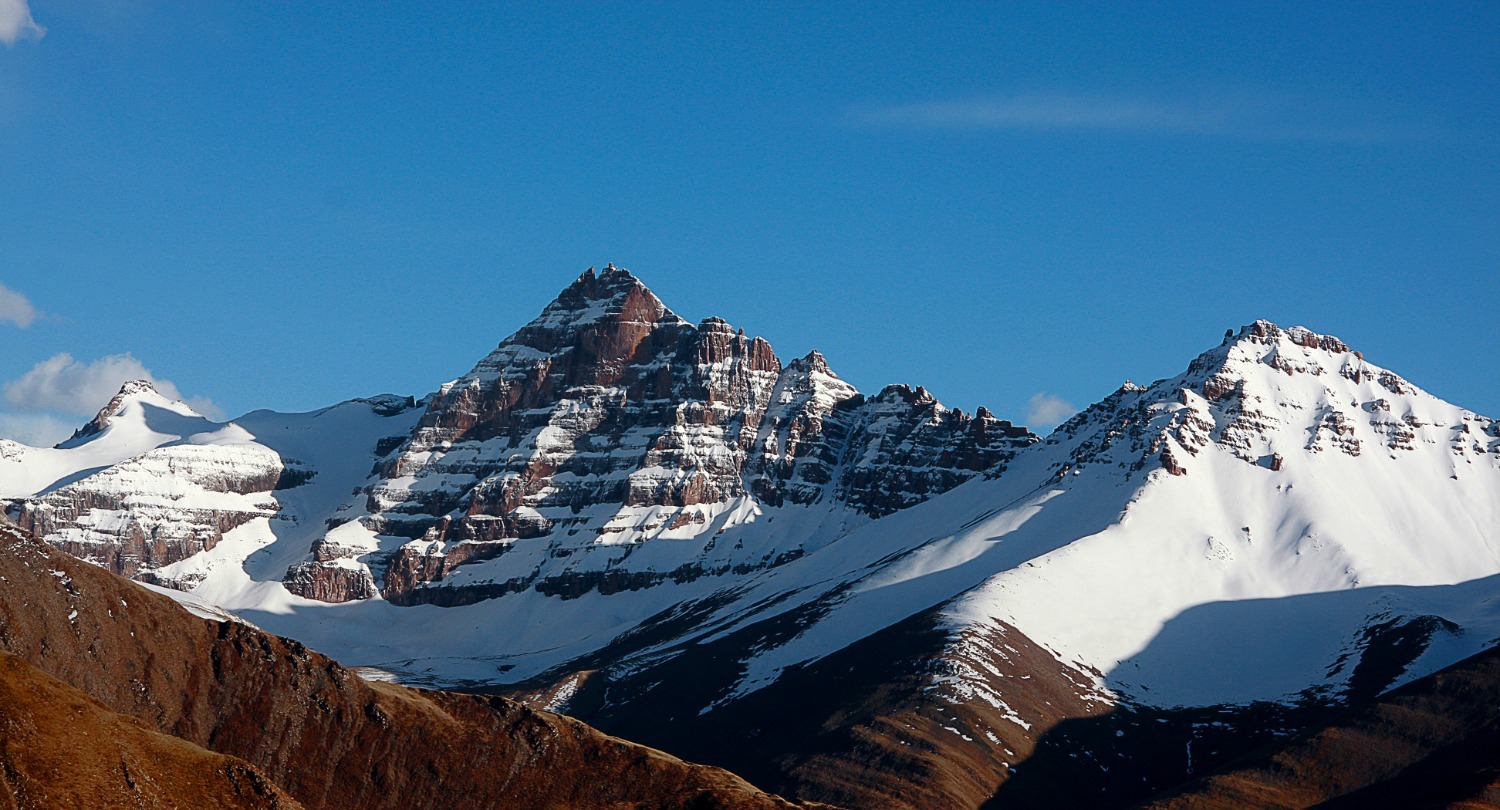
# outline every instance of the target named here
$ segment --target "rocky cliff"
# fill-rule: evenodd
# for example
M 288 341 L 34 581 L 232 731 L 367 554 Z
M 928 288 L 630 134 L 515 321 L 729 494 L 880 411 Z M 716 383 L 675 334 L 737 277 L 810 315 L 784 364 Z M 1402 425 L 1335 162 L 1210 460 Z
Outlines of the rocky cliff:
M 974 416 L 946 408 L 924 389 L 893 386 L 868 399 L 837 377 L 817 352 L 784 365 L 768 343 L 713 317 L 695 326 L 675 315 L 632 274 L 613 267 L 584 273 L 535 318 L 462 377 L 439 388 L 409 439 L 381 463 L 360 515 L 350 517 L 365 531 L 331 534 L 287 579 L 293 591 L 329 602 L 368 597 L 376 586 L 391 602 L 457 604 L 528 588 L 569 595 L 596 588 L 619 590 L 731 572 L 742 575 L 784 562 L 810 549 L 800 544 L 714 554 L 714 538 L 758 512 L 793 505 L 847 511 L 852 522 L 890 514 L 987 472 L 994 474 L 1037 437 L 982 410 Z M 519 540 L 546 547 L 462 582 L 447 580 L 457 567 L 513 553 Z M 677 552 L 644 567 L 624 558 L 632 545 L 670 537 Z

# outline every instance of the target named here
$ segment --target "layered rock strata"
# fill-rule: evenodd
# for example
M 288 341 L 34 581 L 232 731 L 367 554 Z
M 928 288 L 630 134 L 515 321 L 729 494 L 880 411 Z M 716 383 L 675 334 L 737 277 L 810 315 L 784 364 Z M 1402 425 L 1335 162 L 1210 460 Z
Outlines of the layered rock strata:
M 792 545 L 770 553 L 714 554 L 712 539 L 753 513 L 798 506 L 849 512 L 849 520 L 868 520 L 911 506 L 983 473 L 995 474 L 1036 436 L 981 409 L 975 416 L 945 407 L 924 389 L 893 385 L 868 398 L 835 375 L 817 351 L 784 365 L 767 342 L 714 317 L 693 325 L 674 314 L 634 276 L 613 266 L 600 273 L 587 271 L 531 322 L 505 341 L 466 375 L 439 388 L 408 441 L 381 462 L 357 522 L 368 532 L 353 544 L 330 537 L 286 578 L 301 595 L 332 601 L 365 598 L 376 586 L 391 602 L 459 604 L 528 588 L 566 595 L 594 589 L 630 589 L 724 573 L 747 573 L 784 562 L 811 549 Z M 520 541 L 541 540 L 547 544 L 543 557 L 568 564 L 498 565 L 471 584 L 432 588 L 464 564 L 499 558 Z M 618 552 L 658 537 L 692 541 L 668 563 L 637 568 Z M 365 563 L 370 577 L 351 572 L 348 560 Z

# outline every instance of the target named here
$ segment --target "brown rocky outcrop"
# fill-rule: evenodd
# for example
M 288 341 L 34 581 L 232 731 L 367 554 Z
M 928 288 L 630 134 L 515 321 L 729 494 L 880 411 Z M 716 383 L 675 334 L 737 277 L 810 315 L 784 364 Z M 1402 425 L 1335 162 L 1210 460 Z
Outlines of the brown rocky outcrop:
M 244 624 L 198 619 L 165 598 L 63 553 L 11 527 L 0 527 L 0 649 L 28 662 L 40 672 L 153 729 L 243 761 L 308 808 L 682 807 L 765 808 L 789 806 L 722 770 L 687 764 L 663 753 L 601 734 L 576 720 L 531 710 L 503 698 L 445 694 L 365 681 L 322 655 Z M 257 789 L 250 770 L 224 771 L 249 789 Z M 24 738 L 7 735 L 6 746 L 24 745 Z

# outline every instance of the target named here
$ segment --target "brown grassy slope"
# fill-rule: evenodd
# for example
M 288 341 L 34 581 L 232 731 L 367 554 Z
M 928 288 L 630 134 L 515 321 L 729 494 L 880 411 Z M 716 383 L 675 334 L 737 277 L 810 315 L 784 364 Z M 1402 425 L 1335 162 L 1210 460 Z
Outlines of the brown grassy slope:
M 1145 806 L 1162 810 L 1211 810 L 1215 808 L 1392 807 L 1414 808 L 1435 807 L 1500 808 L 1500 647 L 1491 649 L 1343 713 L 1340 718 L 1186 786 Z
M 137 719 L 125 717 L 13 655 L 0 652 L 0 808 L 24 810 L 47 808 L 140 808 L 148 810 L 188 807 L 210 810 L 282 809 L 301 808 L 263 775 L 245 763 L 160 732 Z
M 367 683 L 333 661 L 298 644 L 242 624 L 207 621 L 188 614 L 169 599 L 68 556 L 10 526 L 0 525 L 0 647 L 118 711 L 141 719 L 158 730 L 249 762 L 309 808 L 546 808 L 550 807 L 767 808 L 790 806 L 725 771 L 689 764 L 663 753 L 602 734 L 576 720 L 533 710 L 502 698 L 429 692 Z

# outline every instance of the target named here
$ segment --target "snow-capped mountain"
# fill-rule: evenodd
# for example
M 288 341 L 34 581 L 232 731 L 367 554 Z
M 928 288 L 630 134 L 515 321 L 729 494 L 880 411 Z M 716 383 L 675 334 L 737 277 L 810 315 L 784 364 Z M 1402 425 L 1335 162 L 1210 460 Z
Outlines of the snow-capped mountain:
M 0 493 L 19 500 L 14 513 L 19 524 L 71 553 L 128 576 L 189 587 L 195 580 L 191 565 L 179 576 L 172 567 L 211 550 L 229 533 L 250 523 L 295 525 L 306 511 L 287 508 L 312 502 L 312 511 L 333 509 L 367 474 L 377 440 L 391 430 L 384 422 L 414 407 L 412 400 L 394 397 L 357 400 L 303 416 L 256 412 L 229 423 L 216 423 L 193 411 L 186 403 L 165 398 L 146 381 L 129 381 L 95 418 L 55 449 L 32 448 L 9 442 L 0 447 Z M 341 492 L 329 499 L 330 484 Z
M 921 501 L 985 471 L 996 471 L 1036 437 L 983 411 L 975 417 L 945 408 L 924 390 L 893 385 L 869 400 L 838 378 L 816 352 L 784 366 L 767 343 L 712 317 L 695 327 L 669 311 L 637 278 L 612 266 L 601 273 L 586 272 L 538 316 L 460 378 L 439 388 L 408 441 L 382 462 L 366 501 L 348 512 L 292 580 L 294 592 L 335 601 L 381 594 L 391 602 L 453 605 L 529 589 L 565 597 L 767 569 L 831 542 L 850 527 Z M 776 532 L 749 530 L 748 523 L 779 520 Z
M 22 522 L 77 555 L 159 583 L 172 584 L 351 664 L 376 667 L 408 681 L 508 689 L 626 736 L 742 773 L 778 793 L 844 803 L 979 804 L 1015 780 L 1018 762 L 1071 733 L 1078 767 L 1131 797 L 1229 754 L 1316 706 L 1377 694 L 1492 646 L 1500 635 L 1500 429 L 1494 421 L 1441 401 L 1328 336 L 1260 321 L 1230 334 L 1173 378 L 1123 387 L 1041 439 L 982 410 L 973 416 L 944 408 L 924 390 L 895 385 L 867 398 L 839 379 L 816 352 L 783 365 L 767 343 L 711 318 L 695 326 L 677 317 L 628 272 L 588 272 L 471 371 L 419 402 L 386 397 L 299 415 L 257 412 L 221 426 L 129 391 L 78 436 L 53 451 L 0 445 L 0 485 Z

